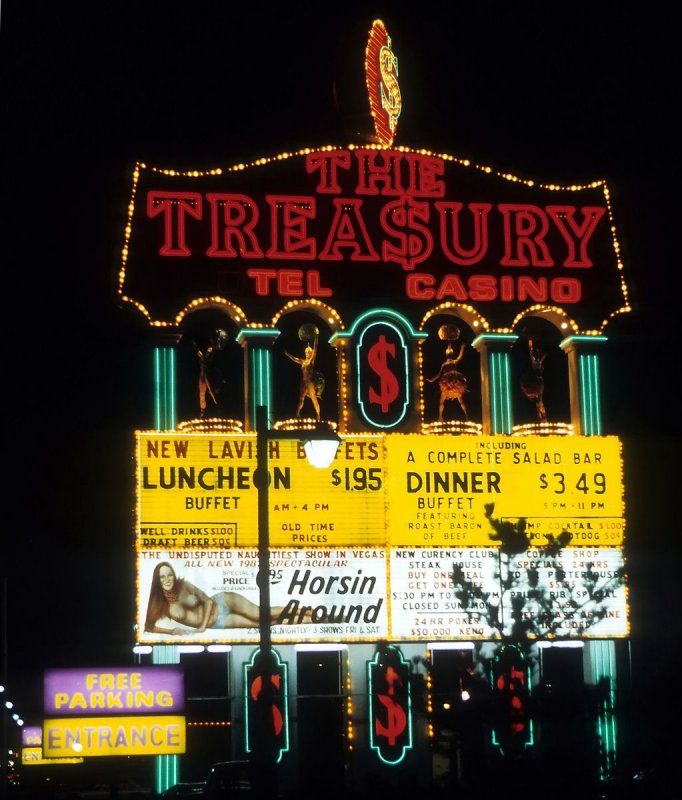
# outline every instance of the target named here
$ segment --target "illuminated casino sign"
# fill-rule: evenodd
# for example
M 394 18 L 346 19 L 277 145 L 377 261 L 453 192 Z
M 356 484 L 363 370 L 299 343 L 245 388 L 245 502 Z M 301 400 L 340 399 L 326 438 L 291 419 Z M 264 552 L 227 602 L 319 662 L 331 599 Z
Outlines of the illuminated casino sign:
M 271 442 L 270 541 L 273 547 L 432 546 L 486 546 L 491 542 L 487 507 L 492 503 L 501 519 L 526 519 L 531 543 L 543 544 L 547 534 L 571 533 L 573 545 L 622 545 L 624 532 L 621 444 L 617 437 L 475 437 L 386 434 L 346 436 L 330 470 L 315 469 L 307 462 L 301 446 L 294 442 Z M 137 432 L 137 544 L 139 550 L 258 548 L 257 494 L 254 490 L 255 435 Z
M 622 545 L 625 526 L 624 519 L 621 444 L 617 437 L 568 437 L 558 436 L 511 438 L 486 436 L 471 437 L 404 435 L 386 435 L 388 531 L 391 543 L 406 546 L 421 544 L 483 546 L 491 542 L 487 508 L 494 503 L 495 514 L 504 520 L 525 519 L 530 542 L 542 544 L 548 534 L 556 537 L 563 531 L 570 533 L 572 545 Z
M 291 440 L 269 440 L 268 529 L 272 642 L 503 640 L 523 630 L 531 638 L 623 637 L 629 633 L 623 550 L 625 528 L 621 442 L 601 433 L 597 348 L 611 316 L 630 310 L 609 190 L 602 179 L 569 186 L 538 182 L 446 153 L 394 144 L 403 101 L 398 78 L 398 57 L 384 23 L 375 19 L 366 41 L 362 79 L 369 110 L 348 109 L 352 142 L 305 147 L 202 170 L 135 164 L 119 271 L 118 296 L 156 332 L 157 425 L 161 430 L 136 432 L 137 641 L 149 643 L 257 643 L 260 639 L 259 511 L 256 481 L 256 407 L 266 407 L 275 429 L 296 430 L 308 396 L 319 418 L 337 428 L 343 442 L 330 469 L 311 468 L 300 445 Z M 229 328 L 238 358 L 223 362 L 241 376 L 229 414 L 210 388 L 206 355 L 191 337 L 212 313 L 226 342 Z M 392 764 L 402 757 L 402 706 L 387 700 L 396 684 L 390 681 L 381 690 L 375 729 L 383 759 Z M 175 420 L 176 381 L 190 343 L 199 359 L 199 419 Z M 559 357 L 569 356 L 566 382 L 552 375 L 552 364 L 530 327 L 553 327 Z M 288 350 L 290 343 L 311 345 L 297 401 L 278 362 L 305 364 Z M 532 401 L 530 424 L 518 416 L 514 397 Z M 563 394 L 564 407 L 555 418 L 553 403 Z
M 432 306 L 448 301 L 472 305 L 492 328 L 511 326 L 517 314 L 537 303 L 559 307 L 583 330 L 601 330 L 610 315 L 628 306 L 605 182 L 566 187 L 540 185 L 450 156 L 405 148 L 380 150 L 370 146 L 310 148 L 227 168 L 188 172 L 135 165 L 118 292 L 152 321 L 172 324 L 194 299 L 219 298 L 235 307 L 245 323 L 270 320 L 286 301 L 306 297 L 322 300 L 347 319 L 390 298 L 392 307 L 417 323 Z
M 396 648 L 385 647 L 377 650 L 373 660 L 367 664 L 368 676 L 369 735 L 371 748 L 376 751 L 380 760 L 387 764 L 398 764 L 404 759 L 406 751 L 412 748 L 412 717 L 410 675 L 410 665 Z
M 486 639 L 509 633 L 490 626 L 490 618 L 513 620 L 513 603 L 524 597 L 528 614 L 549 620 L 553 635 L 626 636 L 627 614 L 621 546 L 624 532 L 621 444 L 617 437 L 472 437 L 387 434 L 348 436 L 330 470 L 312 469 L 294 441 L 270 442 L 270 584 L 273 640 L 284 642 L 331 640 Z M 138 640 L 147 642 L 174 641 L 258 642 L 259 565 L 254 435 L 139 432 L 137 475 Z M 505 525 L 523 518 L 529 547 L 507 558 L 503 577 L 500 571 L 500 542 L 495 540 L 492 512 Z M 179 603 L 183 593 L 205 603 L 210 599 L 217 609 L 201 631 Z M 543 587 L 551 607 L 536 608 L 537 587 Z M 455 575 L 469 583 L 468 596 L 458 596 Z M 562 546 L 549 557 L 544 548 L 553 541 Z M 162 587 L 172 600 L 157 603 Z

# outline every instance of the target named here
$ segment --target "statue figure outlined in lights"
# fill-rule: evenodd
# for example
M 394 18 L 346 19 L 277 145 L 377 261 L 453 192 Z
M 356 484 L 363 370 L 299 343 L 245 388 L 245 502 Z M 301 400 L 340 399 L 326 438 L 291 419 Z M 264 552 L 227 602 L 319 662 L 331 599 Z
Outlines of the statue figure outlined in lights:
M 440 339 L 447 342 L 445 354 L 446 357 L 437 374 L 432 378 L 425 379 L 430 383 L 438 382 L 440 390 L 438 422 L 442 422 L 446 400 L 457 400 L 466 420 L 470 420 L 464 399 L 464 395 L 468 390 L 468 382 L 466 376 L 460 371 L 456 369 L 456 365 L 462 360 L 466 344 L 462 341 L 457 356 L 453 357 L 454 351 L 452 343 L 460 339 L 460 330 L 458 326 L 453 324 L 445 324 L 440 326 L 438 333 Z
M 308 343 L 305 348 L 303 357 L 299 358 L 285 350 L 285 355 L 292 361 L 300 366 L 302 374 L 299 390 L 298 406 L 296 412 L 296 417 L 300 417 L 306 397 L 311 400 L 316 414 L 316 419 L 320 422 L 320 407 L 318 398 L 322 395 L 325 383 L 323 375 L 314 368 L 317 355 L 319 330 L 315 325 L 308 323 L 300 326 L 298 334 L 300 340 Z
M 201 350 L 194 341 L 193 343 L 194 349 L 199 361 L 199 372 L 198 385 L 200 417 L 205 418 L 207 406 L 207 394 L 212 400 L 216 407 L 218 403 L 216 395 L 219 391 L 219 387 L 216 391 L 211 382 L 208 371 L 216 352 L 223 350 L 229 338 L 226 330 L 218 329 L 205 350 Z
M 548 420 L 543 398 L 544 388 L 544 363 L 547 354 L 539 347 L 538 343 L 529 337 L 528 344 L 531 366 L 531 370 L 523 374 L 520 379 L 521 389 L 525 397 L 530 400 L 534 401 L 539 422 L 545 422 Z

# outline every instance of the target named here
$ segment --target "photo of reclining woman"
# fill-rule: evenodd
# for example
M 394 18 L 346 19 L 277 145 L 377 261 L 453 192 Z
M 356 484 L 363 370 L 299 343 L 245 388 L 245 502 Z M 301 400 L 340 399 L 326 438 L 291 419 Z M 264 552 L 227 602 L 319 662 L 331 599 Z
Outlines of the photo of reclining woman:
M 160 621 L 169 620 L 194 629 L 199 633 L 212 629 L 259 627 L 259 606 L 237 593 L 229 591 L 221 591 L 210 597 L 191 582 L 177 576 L 172 565 L 167 562 L 161 562 L 155 568 L 153 573 L 145 624 L 145 632 L 175 635 L 187 634 L 186 628 L 160 625 Z M 275 624 L 284 607 L 271 607 L 271 624 Z

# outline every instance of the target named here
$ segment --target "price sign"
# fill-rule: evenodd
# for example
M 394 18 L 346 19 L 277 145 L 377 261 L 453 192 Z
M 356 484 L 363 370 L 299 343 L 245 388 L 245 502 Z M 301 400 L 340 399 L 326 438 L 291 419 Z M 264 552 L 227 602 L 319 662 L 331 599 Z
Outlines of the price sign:
M 624 534 L 621 444 L 617 437 L 585 437 L 425 436 L 417 434 L 345 434 L 332 468 L 323 471 L 310 466 L 299 443 L 287 440 L 269 442 L 270 501 L 269 536 L 273 547 L 428 546 L 481 547 L 493 544 L 491 520 L 525 520 L 531 545 L 540 545 L 567 532 L 572 546 L 619 546 Z M 138 547 L 141 551 L 186 548 L 227 549 L 258 546 L 255 435 L 154 433 L 137 433 L 138 477 L 137 491 Z
M 490 546 L 492 529 L 490 519 L 516 521 L 524 517 L 532 545 L 542 545 L 566 531 L 572 545 L 611 546 L 622 544 L 624 531 L 621 444 L 617 437 L 570 437 L 558 436 L 513 438 L 500 436 L 460 437 L 453 436 L 389 435 L 387 439 L 387 501 L 390 544 L 398 546 Z
M 138 479 L 137 483 L 138 547 L 142 550 L 206 548 L 219 550 L 258 546 L 255 434 L 237 435 L 137 432 Z M 269 470 L 271 479 L 269 490 L 269 532 L 272 547 L 298 547 L 383 545 L 386 541 L 384 443 L 381 435 L 344 435 L 332 470 L 318 469 L 308 463 L 302 446 L 296 441 L 274 439 L 268 443 Z

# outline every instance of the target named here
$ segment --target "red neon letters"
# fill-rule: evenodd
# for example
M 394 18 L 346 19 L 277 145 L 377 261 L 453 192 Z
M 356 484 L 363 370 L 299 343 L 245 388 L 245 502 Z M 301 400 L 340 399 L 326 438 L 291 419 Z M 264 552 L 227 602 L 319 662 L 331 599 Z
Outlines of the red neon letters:
M 160 256 L 186 258 L 199 254 L 218 259 L 247 259 L 258 262 L 342 262 L 393 263 L 412 275 L 406 276 L 406 295 L 415 300 L 445 299 L 485 301 L 514 299 L 576 304 L 581 298 L 581 281 L 562 269 L 583 270 L 594 266 L 589 247 L 606 210 L 603 206 L 545 205 L 501 202 L 497 203 L 445 199 L 444 161 L 438 157 L 399 152 L 357 149 L 310 153 L 305 158 L 305 172 L 317 178 L 314 194 L 266 194 L 256 197 L 241 193 L 149 190 L 146 199 L 147 218 L 161 220 L 159 252 Z M 268 294 L 273 287 L 283 296 L 331 296 L 316 270 L 270 268 L 261 263 L 247 269 L 257 294 Z M 559 267 L 562 271 L 532 277 L 514 275 L 516 267 L 544 270 Z M 415 272 L 420 265 L 432 268 L 436 274 Z M 491 275 L 491 268 L 510 270 L 509 274 Z M 487 269 L 487 275 L 467 270 L 476 266 Z M 449 264 L 458 274 L 446 274 Z

